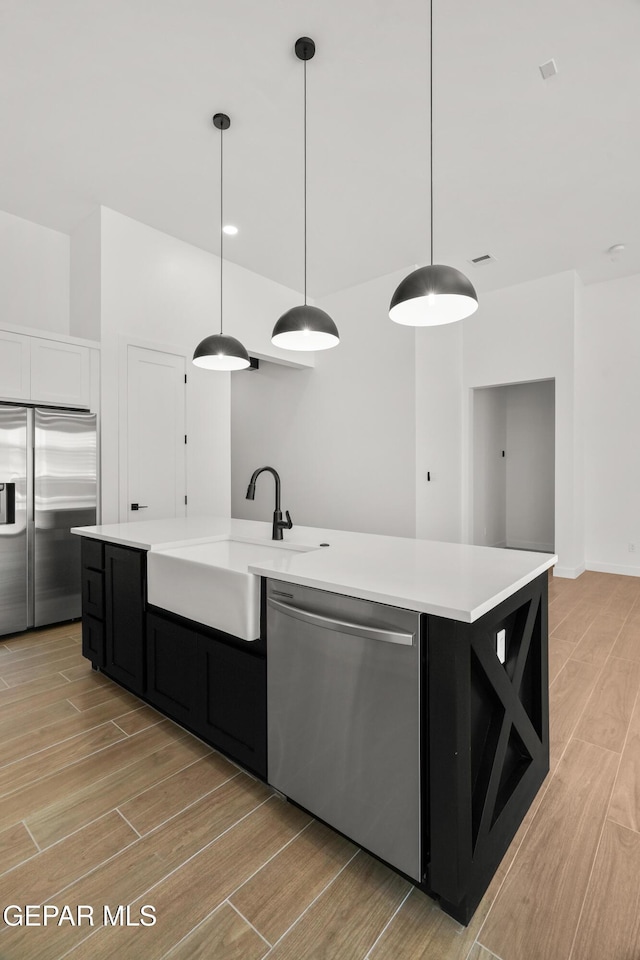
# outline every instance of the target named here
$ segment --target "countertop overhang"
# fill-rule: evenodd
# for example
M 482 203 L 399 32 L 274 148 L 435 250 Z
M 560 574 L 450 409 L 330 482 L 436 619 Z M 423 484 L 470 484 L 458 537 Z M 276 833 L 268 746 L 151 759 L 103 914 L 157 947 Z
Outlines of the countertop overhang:
M 557 556 L 550 554 L 301 526 L 295 525 L 285 536 L 284 544 L 319 548 L 304 552 L 283 549 L 281 557 L 249 566 L 249 571 L 254 574 L 469 623 L 473 622 L 557 563 Z M 186 517 L 72 528 L 73 534 L 145 550 L 156 550 L 223 539 L 271 540 L 271 523 L 220 517 Z

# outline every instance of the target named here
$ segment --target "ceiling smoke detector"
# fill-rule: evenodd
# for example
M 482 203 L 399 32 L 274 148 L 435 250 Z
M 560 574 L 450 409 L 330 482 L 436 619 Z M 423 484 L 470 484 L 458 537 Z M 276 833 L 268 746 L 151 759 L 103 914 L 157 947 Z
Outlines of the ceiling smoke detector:
M 488 254 L 481 255 L 475 258 L 470 259 L 468 262 L 475 266 L 481 266 L 487 264 L 496 262 L 495 257 L 487 253 Z
M 558 70 L 554 58 L 538 66 L 543 79 L 546 80 L 558 73 Z

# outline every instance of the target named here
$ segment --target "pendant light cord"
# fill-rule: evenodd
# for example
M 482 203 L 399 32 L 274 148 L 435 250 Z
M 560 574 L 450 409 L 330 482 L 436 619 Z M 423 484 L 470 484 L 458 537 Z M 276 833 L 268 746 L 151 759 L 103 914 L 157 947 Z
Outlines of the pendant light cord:
M 429 82 L 430 90 L 430 194 L 430 262 L 432 267 L 434 262 L 433 249 L 433 222 L 434 218 L 433 207 L 433 0 L 430 0 L 430 76 Z
M 304 72 L 304 117 L 303 121 L 304 137 L 304 146 L 303 150 L 304 164 L 304 304 L 307 305 L 307 61 L 303 60 Z
M 224 244 L 223 219 L 223 141 L 224 133 L 222 127 L 220 130 L 220 336 L 223 332 L 223 242 Z

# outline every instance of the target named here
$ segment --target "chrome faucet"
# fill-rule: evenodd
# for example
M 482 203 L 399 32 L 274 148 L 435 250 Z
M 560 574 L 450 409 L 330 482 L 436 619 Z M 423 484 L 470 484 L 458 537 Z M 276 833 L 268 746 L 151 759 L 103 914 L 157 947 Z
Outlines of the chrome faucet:
M 269 466 L 265 466 L 255 470 L 251 477 L 247 490 L 246 499 L 254 500 L 256 480 L 261 473 L 267 471 L 273 475 L 275 482 L 275 509 L 273 514 L 272 535 L 273 540 L 283 540 L 283 529 L 291 529 L 293 525 L 288 509 L 286 512 L 286 520 L 282 520 L 281 503 L 281 483 L 279 475 L 275 469 Z

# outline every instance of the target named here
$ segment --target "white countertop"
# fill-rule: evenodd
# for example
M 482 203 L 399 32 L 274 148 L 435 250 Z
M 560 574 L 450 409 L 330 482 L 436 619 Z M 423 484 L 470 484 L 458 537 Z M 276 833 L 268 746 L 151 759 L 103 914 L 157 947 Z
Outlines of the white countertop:
M 284 542 L 312 547 L 327 542 L 329 546 L 307 552 L 283 549 L 282 557 L 249 566 L 250 573 L 467 622 L 473 622 L 554 565 L 558 558 L 551 554 L 333 530 L 296 525 L 284 534 Z M 153 550 L 221 539 L 236 538 L 271 541 L 271 523 L 218 517 L 187 517 L 73 528 L 75 534 L 140 549 Z

